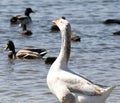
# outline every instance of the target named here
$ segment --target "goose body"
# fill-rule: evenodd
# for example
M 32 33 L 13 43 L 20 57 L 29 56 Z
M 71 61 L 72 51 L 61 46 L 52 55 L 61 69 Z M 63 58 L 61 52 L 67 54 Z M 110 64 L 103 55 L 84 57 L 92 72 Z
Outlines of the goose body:
M 47 76 L 47 83 L 50 90 L 58 99 L 60 102 L 61 103 L 105 103 L 105 101 L 112 91 L 115 86 L 107 87 L 105 87 L 98 85 L 95 84 L 89 80 L 75 73 L 68 68 L 68 62 L 70 54 L 70 49 L 71 45 L 70 41 L 71 35 L 71 29 L 70 24 L 68 21 L 61 18 L 59 20 L 53 21 L 59 28 L 61 32 L 62 39 L 61 48 L 60 52 L 57 58 L 53 64 L 51 66 Z
M 13 16 L 10 20 L 11 24 L 18 24 L 22 23 L 27 24 L 31 22 L 32 20 L 30 16 L 30 13 L 34 13 L 34 11 L 30 8 L 26 8 L 25 13 L 25 15 L 19 15 Z
M 29 48 L 22 49 L 16 52 L 15 51 L 15 47 L 13 41 L 8 41 L 8 42 L 5 49 L 9 49 L 10 51 L 8 55 L 9 58 L 12 59 L 18 58 L 21 59 L 41 59 L 47 52 L 47 50 L 45 49 Z

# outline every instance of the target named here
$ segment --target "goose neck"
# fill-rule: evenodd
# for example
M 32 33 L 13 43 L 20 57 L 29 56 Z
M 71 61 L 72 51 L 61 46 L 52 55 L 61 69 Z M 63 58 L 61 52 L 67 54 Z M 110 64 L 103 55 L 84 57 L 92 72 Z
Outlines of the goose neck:
M 67 65 L 69 59 L 71 46 L 71 39 L 70 41 L 71 35 L 71 30 L 70 25 L 68 25 L 69 27 L 68 26 L 65 30 L 61 30 L 62 41 L 61 42 L 61 48 L 60 53 L 58 57 L 58 58 L 63 65 L 65 63 Z

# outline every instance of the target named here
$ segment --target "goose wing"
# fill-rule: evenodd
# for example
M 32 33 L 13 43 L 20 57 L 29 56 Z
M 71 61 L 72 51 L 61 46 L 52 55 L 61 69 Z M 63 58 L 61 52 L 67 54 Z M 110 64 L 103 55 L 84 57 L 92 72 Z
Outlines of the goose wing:
M 63 71 L 60 73 L 60 77 L 59 77 L 61 80 L 67 87 L 71 92 L 80 93 L 87 95 L 95 96 L 96 95 L 101 95 L 103 93 L 104 89 L 98 85 L 97 85 L 93 83 L 87 79 L 81 76 L 71 72 Z

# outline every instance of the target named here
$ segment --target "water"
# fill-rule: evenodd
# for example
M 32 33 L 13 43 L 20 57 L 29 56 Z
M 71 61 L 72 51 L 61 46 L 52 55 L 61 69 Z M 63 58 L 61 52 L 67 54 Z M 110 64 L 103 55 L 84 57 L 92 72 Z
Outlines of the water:
M 58 0 L 26 0 L 2 0 L 0 4 L 0 64 L 0 103 L 50 103 L 48 102 L 59 103 L 55 96 L 51 94 L 46 84 L 46 78 L 50 65 L 46 65 L 43 61 L 39 60 L 16 60 L 12 61 L 8 60 L 7 56 L 8 52 L 3 50 L 5 45 L 9 39 L 14 41 L 17 50 L 22 48 L 29 47 L 45 48 L 48 50 L 48 54 L 44 57 L 53 56 L 57 56 L 59 52 L 60 48 L 60 33 L 50 33 L 49 29 L 53 23 L 51 21 L 59 18 L 64 15 L 70 22 L 72 27 L 72 33 L 81 36 L 81 42 L 73 43 L 72 42 L 71 59 L 70 57 L 69 67 L 74 71 L 88 78 L 94 82 L 103 85 L 117 85 L 117 86 L 105 103 L 120 103 L 120 36 L 113 36 L 112 32 L 119 30 L 120 25 L 112 25 L 108 26 L 101 23 L 103 21 L 108 18 L 120 18 L 120 5 L 119 7 L 120 1 L 118 0 L 66 0 L 62 1 Z M 20 33 L 21 29 L 19 26 L 11 26 L 9 22 L 10 17 L 16 14 L 23 14 L 26 7 L 30 7 L 37 12 L 31 15 L 33 21 L 34 22 L 27 27 L 33 32 L 33 35 L 29 37 L 22 36 Z

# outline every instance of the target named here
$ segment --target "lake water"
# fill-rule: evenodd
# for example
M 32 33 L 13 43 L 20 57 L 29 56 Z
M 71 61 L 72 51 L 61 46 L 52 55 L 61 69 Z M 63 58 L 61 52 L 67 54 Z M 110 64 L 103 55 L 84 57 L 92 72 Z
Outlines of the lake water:
M 113 36 L 112 32 L 120 30 L 120 25 L 112 25 L 108 26 L 101 23 L 108 18 L 120 18 L 120 0 L 62 0 L 64 1 L 58 0 L 2 0 L 0 3 L 0 63 L 0 103 L 59 103 L 55 96 L 51 94 L 47 86 L 46 82 L 46 78 L 50 65 L 45 64 L 43 60 L 14 60 L 12 61 L 7 58 L 8 51 L 3 50 L 8 40 L 13 40 L 15 44 L 17 50 L 22 48 L 29 47 L 44 48 L 48 50 L 48 54 L 44 57 L 53 56 L 57 56 L 59 53 L 61 40 L 60 33 L 51 33 L 50 30 L 52 23 L 51 21 L 59 18 L 64 16 L 68 19 L 71 24 L 73 34 L 81 36 L 81 42 L 72 42 L 72 46 L 71 55 L 69 63 L 69 68 L 78 73 L 84 76 L 94 82 L 103 85 L 109 85 L 107 86 L 115 85 L 117 86 L 113 91 L 110 96 L 105 103 L 120 103 L 120 36 Z M 20 34 L 21 29 L 18 25 L 14 26 L 10 25 L 9 21 L 12 16 L 16 14 L 23 14 L 26 7 L 30 7 L 37 12 L 30 15 L 33 21 L 28 27 L 33 33 L 33 35 L 28 37 L 24 36 Z

